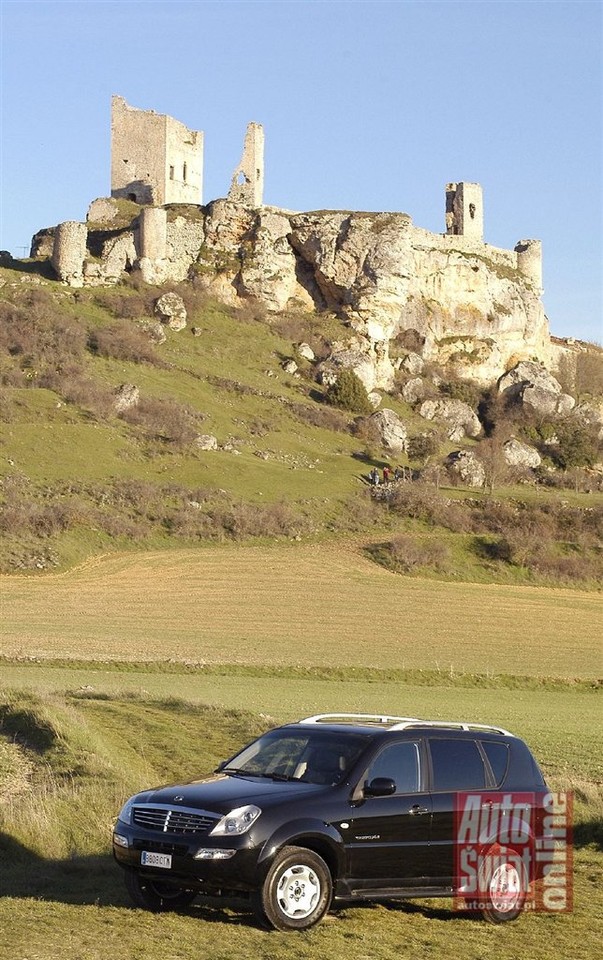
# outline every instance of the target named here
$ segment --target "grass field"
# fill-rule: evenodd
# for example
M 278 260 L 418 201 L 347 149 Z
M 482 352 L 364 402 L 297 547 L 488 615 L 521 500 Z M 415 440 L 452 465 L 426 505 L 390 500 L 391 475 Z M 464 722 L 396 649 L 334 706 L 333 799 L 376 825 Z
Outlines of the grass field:
M 11 656 L 149 660 L 190 660 L 194 662 L 394 668 L 430 668 L 453 672 L 527 674 L 556 677 L 598 677 L 601 673 L 601 633 L 603 601 L 597 593 L 537 587 L 442 582 L 407 578 L 384 571 L 365 557 L 358 542 L 282 544 L 113 555 L 91 561 L 71 571 L 38 579 L 23 577 L 0 577 L 3 631 L 0 653 Z
M 260 958 L 283 960 L 354 957 L 375 960 L 461 956 L 470 960 L 534 960 L 570 956 L 583 960 L 595 956 L 603 922 L 602 855 L 589 819 L 589 805 L 579 801 L 575 859 L 575 910 L 570 915 L 529 915 L 506 927 L 495 928 L 464 914 L 453 913 L 447 900 L 339 908 L 318 928 L 297 936 L 260 931 L 244 902 L 198 901 L 182 915 L 150 915 L 129 907 L 119 871 L 108 855 L 109 824 L 123 798 L 141 785 L 206 774 L 243 740 L 275 720 L 312 710 L 315 698 L 327 694 L 328 680 L 297 691 L 297 710 L 267 698 L 277 711 L 274 717 L 176 702 L 89 693 L 64 697 L 4 693 L 0 698 L 4 729 L 20 733 L 20 743 L 37 744 L 37 753 L 29 750 L 26 772 L 13 763 L 11 788 L 0 803 L 0 848 L 4 861 L 0 914 L 7 960 L 157 960 Z M 578 706 L 573 724 L 584 731 L 592 724 L 595 694 L 545 692 L 523 704 L 533 718 L 527 724 L 537 756 L 545 748 L 546 735 L 557 745 L 565 742 L 567 712 Z M 477 707 L 464 701 L 464 691 L 442 688 L 428 691 L 404 690 L 408 703 L 451 715 Z M 585 775 L 596 766 L 599 745 L 594 735 L 577 756 L 569 743 L 563 750 L 566 762 Z M 376 693 L 364 687 L 338 691 L 342 683 L 330 681 L 336 706 L 352 695 L 357 709 L 371 709 Z M 263 702 L 264 688 L 253 692 L 250 678 L 246 688 L 223 689 L 223 698 L 237 702 L 247 692 L 253 707 Z M 508 715 L 509 699 L 489 704 L 489 715 L 500 721 Z M 295 683 L 285 680 L 280 691 L 284 701 Z M 579 780 L 579 797 L 587 797 L 589 780 Z M 181 693 L 194 696 L 194 689 L 183 680 Z M 517 701 L 513 719 L 518 720 L 521 706 Z
M 430 581 L 397 576 L 370 562 L 357 540 L 107 555 L 61 574 L 0 578 L 3 636 L 0 651 L 0 921 L 6 960 L 302 960 L 399 960 L 457 956 L 473 960 L 550 960 L 550 956 L 588 960 L 597 955 L 603 931 L 603 765 L 600 752 L 600 594 L 571 590 Z M 202 776 L 259 730 L 303 715 L 328 711 L 383 712 L 501 724 L 528 740 L 552 787 L 576 791 L 574 912 L 563 916 L 530 915 L 500 929 L 451 910 L 448 901 L 338 907 L 321 926 L 298 936 L 261 931 L 244 902 L 199 901 L 181 915 L 152 915 L 130 908 L 119 871 L 109 856 L 110 825 L 123 799 L 142 786 Z

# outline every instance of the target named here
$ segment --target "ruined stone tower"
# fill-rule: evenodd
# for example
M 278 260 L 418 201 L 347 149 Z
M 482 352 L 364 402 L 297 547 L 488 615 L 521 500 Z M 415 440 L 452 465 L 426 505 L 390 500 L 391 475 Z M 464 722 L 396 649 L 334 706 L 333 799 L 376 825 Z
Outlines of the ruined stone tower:
M 478 183 L 459 182 L 446 184 L 446 234 L 451 235 L 457 235 L 483 241 L 483 205 L 482 188 Z
M 253 208 L 261 207 L 263 200 L 264 170 L 264 133 L 262 124 L 252 122 L 247 125 L 242 158 L 233 175 L 227 200 Z
M 202 204 L 203 154 L 203 132 L 190 130 L 173 118 L 150 111 L 139 110 L 128 105 L 122 97 L 115 95 L 112 99 L 111 143 L 111 197 L 131 199 L 140 204 L 163 205 L 169 203 Z

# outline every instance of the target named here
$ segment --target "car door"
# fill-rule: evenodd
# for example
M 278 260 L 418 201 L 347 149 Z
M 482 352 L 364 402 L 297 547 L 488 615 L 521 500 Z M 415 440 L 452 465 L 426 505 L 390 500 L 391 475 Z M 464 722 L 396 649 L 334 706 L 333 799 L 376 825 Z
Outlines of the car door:
M 488 795 L 492 790 L 482 754 L 475 739 L 447 737 L 439 734 L 428 738 L 430 760 L 432 813 L 430 839 L 432 880 L 436 885 L 449 886 L 456 873 L 456 858 L 457 852 L 455 813 L 463 795 L 469 793 L 476 796 L 478 803 L 482 796 L 484 804 L 488 804 Z
M 390 742 L 383 746 L 372 760 L 357 787 L 348 823 L 341 831 L 346 838 L 347 865 L 351 886 L 355 888 L 414 886 L 421 885 L 428 870 L 431 803 L 424 779 L 423 745 L 420 738 Z M 388 778 L 396 785 L 391 795 L 369 796 L 366 787 L 378 778 Z

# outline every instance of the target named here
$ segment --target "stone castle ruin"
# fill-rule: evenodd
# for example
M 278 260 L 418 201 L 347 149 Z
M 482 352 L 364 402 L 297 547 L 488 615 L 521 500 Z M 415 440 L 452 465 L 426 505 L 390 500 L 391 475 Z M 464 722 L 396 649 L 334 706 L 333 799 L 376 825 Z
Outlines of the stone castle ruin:
M 111 197 L 131 200 L 136 203 L 160 206 L 171 203 L 200 204 L 202 200 L 203 158 L 203 132 L 189 130 L 181 123 L 168 116 L 132 108 L 121 96 L 113 96 L 112 101 L 111 124 Z
M 374 374 L 371 385 L 388 389 L 395 372 L 390 353 L 392 341 L 409 345 L 426 360 L 454 365 L 460 375 L 485 383 L 499 376 L 514 363 L 524 360 L 550 364 L 551 349 L 548 325 L 542 305 L 542 254 L 539 240 L 520 240 L 512 251 L 485 244 L 482 188 L 477 183 L 457 182 L 446 184 L 443 234 L 415 227 L 409 214 L 332 211 L 297 213 L 263 204 L 264 170 L 264 133 L 260 123 L 248 124 L 241 160 L 234 170 L 227 196 L 202 206 L 203 135 L 166 116 L 133 108 L 117 95 L 112 101 L 111 195 L 91 203 L 86 222 L 67 222 L 35 235 L 31 251 L 34 257 L 49 256 L 58 279 L 73 287 L 115 284 L 128 272 L 137 272 L 146 282 L 157 285 L 195 279 L 210 295 L 232 305 L 255 300 L 271 312 L 288 309 L 333 311 L 345 320 L 353 333 L 355 354 L 362 353 Z

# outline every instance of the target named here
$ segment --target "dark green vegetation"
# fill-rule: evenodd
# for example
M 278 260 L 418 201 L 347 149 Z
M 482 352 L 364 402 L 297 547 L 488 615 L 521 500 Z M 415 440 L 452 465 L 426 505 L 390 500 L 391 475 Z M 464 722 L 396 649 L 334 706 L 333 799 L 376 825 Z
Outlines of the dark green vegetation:
M 260 706 L 255 677 L 246 678 L 250 711 L 186 702 L 194 693 L 194 677 L 179 674 L 180 699 L 104 693 L 100 690 L 52 696 L 5 692 L 0 695 L 0 850 L 4 861 L 0 905 L 6 956 L 70 960 L 100 960 L 108 955 L 120 960 L 178 960 L 191 957 L 225 960 L 264 957 L 273 960 L 332 957 L 337 960 L 351 955 L 388 960 L 402 956 L 421 958 L 456 955 L 472 960 L 550 957 L 553 940 L 556 956 L 593 957 L 603 908 L 600 880 L 603 806 L 596 783 L 602 775 L 594 730 L 597 694 L 590 692 L 542 692 L 535 694 L 530 715 L 509 717 L 506 693 L 488 710 L 492 721 L 505 722 L 529 740 L 552 786 L 576 790 L 575 910 L 571 915 L 530 915 L 500 929 L 451 911 L 448 901 L 424 901 L 376 906 L 341 905 L 322 926 L 301 935 L 268 933 L 258 928 L 245 901 L 198 900 L 181 915 L 152 915 L 131 909 L 120 873 L 108 854 L 111 823 L 123 799 L 140 786 L 205 775 L 244 741 L 269 726 L 313 709 L 315 695 L 325 696 L 310 678 L 299 692 L 306 703 L 287 704 L 291 681 L 272 682 L 272 694 Z M 396 682 L 397 693 L 414 713 L 419 703 L 434 716 L 466 715 L 469 689 L 417 688 Z M 343 683 L 337 676 L 321 681 L 331 688 L 330 706 L 334 709 L 366 709 L 379 701 L 369 700 L 363 681 Z M 566 696 L 573 703 L 568 726 Z
M 207 300 L 193 281 L 177 287 L 187 306 L 189 327 L 177 333 L 163 327 L 167 342 L 155 343 L 153 304 L 161 291 L 132 283 L 109 289 L 70 291 L 53 282 L 35 285 L 36 276 L 2 268 L 0 302 L 0 571 L 63 569 L 95 553 L 123 549 L 153 549 L 228 541 L 320 538 L 348 532 L 366 537 L 370 555 L 393 570 L 450 579 L 592 585 L 601 577 L 601 508 L 598 496 L 581 492 L 595 481 L 584 468 L 601 456 L 590 429 L 577 430 L 546 419 L 517 418 L 506 404 L 469 383 L 443 380 L 439 394 L 468 402 L 481 414 L 486 440 L 466 442 L 483 456 L 490 493 L 473 493 L 467 509 L 459 505 L 467 493 L 452 488 L 440 464 L 454 446 L 395 393 L 383 400 L 409 424 L 409 451 L 391 463 L 366 412 L 366 390 L 349 371 L 327 392 L 314 381 L 314 367 L 298 355 L 296 345 L 306 340 L 320 360 L 328 354 L 330 343 L 349 333 L 334 316 L 294 313 L 272 316 L 255 307 L 235 310 Z M 512 429 L 546 453 L 545 465 L 529 484 L 502 463 L 501 443 Z M 424 480 L 386 503 L 374 502 L 365 480 L 371 467 L 399 463 Z M 138 403 L 118 410 L 115 391 L 124 383 L 140 389 Z M 203 450 L 200 436 L 215 436 L 218 450 Z M 295 357 L 300 375 L 285 374 L 282 364 Z M 597 358 L 586 357 L 596 376 Z M 585 370 L 577 373 L 585 390 Z

